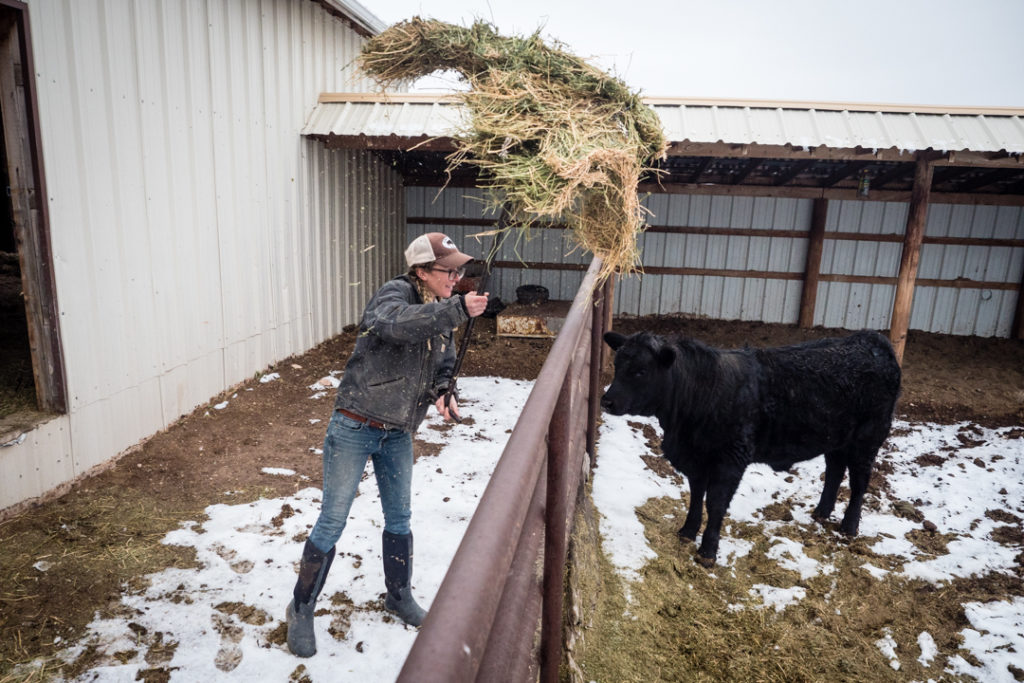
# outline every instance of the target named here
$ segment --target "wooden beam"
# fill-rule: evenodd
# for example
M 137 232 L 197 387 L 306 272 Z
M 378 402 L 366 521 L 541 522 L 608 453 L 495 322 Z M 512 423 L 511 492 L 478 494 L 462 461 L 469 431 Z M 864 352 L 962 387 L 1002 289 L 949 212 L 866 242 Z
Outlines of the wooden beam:
M 896 164 L 888 171 L 881 173 L 871 180 L 871 184 L 875 190 L 882 190 L 885 185 L 897 179 L 901 178 L 913 172 L 913 166 L 906 164 Z
M 845 164 L 830 175 L 822 184 L 823 187 L 831 187 L 846 178 L 856 173 L 867 166 L 870 162 L 866 161 L 856 161 Z
M 828 199 L 814 199 L 804 279 L 799 317 L 799 326 L 806 329 L 813 327 L 815 307 L 819 280 L 828 204 Z
M 794 163 L 787 171 L 776 178 L 773 184 L 777 186 L 785 185 L 802 173 L 808 168 L 814 165 L 815 161 L 806 160 L 800 162 Z
M 946 182 L 954 180 L 963 175 L 970 169 L 966 167 L 958 166 L 950 166 L 938 170 L 934 173 L 933 180 L 933 185 L 937 186 Z
M 915 105 L 880 103 L 784 100 L 772 100 L 644 96 L 643 101 L 646 105 L 709 106 L 744 108 L 793 109 L 810 109 L 834 111 L 967 115 L 1019 116 L 1024 115 L 1024 110 L 1019 107 L 972 107 L 956 105 Z M 346 102 L 353 101 L 390 103 L 413 102 L 444 102 L 461 103 L 461 94 L 381 92 L 366 93 L 358 92 L 322 92 L 319 96 L 319 102 Z
M 731 180 L 731 185 L 739 185 L 759 166 L 763 163 L 764 159 L 749 159 L 744 165 L 737 176 Z
M 692 175 L 690 181 L 692 183 L 697 183 L 702 175 L 703 175 L 712 161 L 712 157 L 703 157 L 697 167 L 697 168 Z
M 676 267 L 654 266 L 646 266 L 638 270 L 639 275 L 660 275 L 702 277 L 723 277 L 741 279 L 762 279 L 791 281 L 804 280 L 804 275 L 798 272 Z M 955 279 L 917 279 L 915 285 L 919 287 L 961 289 L 982 289 L 1017 292 L 1022 286 L 1014 282 L 981 281 L 959 278 Z M 550 271 L 584 271 L 589 267 L 585 264 L 571 264 L 552 262 L 495 261 L 491 266 L 496 269 Z M 894 276 L 876 276 L 833 274 L 819 274 L 819 282 L 896 286 L 898 279 Z
M 920 249 L 926 224 L 928 206 L 934 168 L 933 164 L 922 158 L 916 162 L 908 217 L 897 280 L 893 309 L 890 324 L 890 336 L 898 361 L 901 365 L 908 331 L 916 277 L 920 259 Z
M 957 189 L 960 192 L 969 192 L 995 183 L 1005 178 L 1010 177 L 1019 173 L 1014 169 L 997 169 L 986 171 L 978 174 L 975 178 L 960 183 Z
M 810 229 L 782 230 L 759 228 L 737 228 L 649 224 L 644 227 L 644 233 L 659 233 L 709 236 L 786 238 L 805 239 L 810 237 Z M 994 247 L 1024 248 L 1024 239 L 933 236 L 925 236 L 921 244 Z M 498 225 L 498 219 L 479 217 L 473 218 L 451 217 L 406 216 L 406 225 L 442 225 L 492 227 Z M 826 240 L 871 242 L 882 243 L 901 243 L 904 239 L 903 233 L 863 233 L 843 231 L 826 231 L 822 238 Z M 570 228 L 566 223 L 549 223 L 537 222 L 530 229 L 550 229 L 565 230 Z
M 356 135 L 336 135 L 332 133 L 325 136 L 311 135 L 307 137 L 322 141 L 329 149 L 407 151 L 441 152 L 446 153 L 456 150 L 457 146 L 453 138 L 445 137 L 384 135 L 380 136 Z
M 820 187 L 751 185 L 689 184 L 685 183 L 640 183 L 637 190 L 642 193 L 661 194 L 673 194 L 791 198 L 807 199 L 824 198 L 835 200 L 848 200 L 894 202 L 909 202 L 912 193 L 906 190 L 888 191 L 871 191 L 870 198 L 866 200 L 858 195 L 856 188 L 844 189 L 824 189 Z M 932 192 L 930 202 L 936 204 L 954 204 L 1000 206 L 1024 206 L 1024 188 L 1017 194 L 938 192 Z

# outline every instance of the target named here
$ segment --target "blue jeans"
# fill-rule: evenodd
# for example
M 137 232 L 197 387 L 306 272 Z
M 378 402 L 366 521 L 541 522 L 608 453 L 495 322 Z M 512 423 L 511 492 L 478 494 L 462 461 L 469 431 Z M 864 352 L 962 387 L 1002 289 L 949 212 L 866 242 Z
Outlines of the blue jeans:
M 329 551 L 337 542 L 345 527 L 367 460 L 372 457 L 385 521 L 384 530 L 397 535 L 410 534 L 411 502 L 411 482 L 413 462 L 412 437 L 409 432 L 395 429 L 387 430 L 375 428 L 351 419 L 335 411 L 329 422 L 323 448 L 323 494 L 320 514 L 308 539 L 323 552 Z

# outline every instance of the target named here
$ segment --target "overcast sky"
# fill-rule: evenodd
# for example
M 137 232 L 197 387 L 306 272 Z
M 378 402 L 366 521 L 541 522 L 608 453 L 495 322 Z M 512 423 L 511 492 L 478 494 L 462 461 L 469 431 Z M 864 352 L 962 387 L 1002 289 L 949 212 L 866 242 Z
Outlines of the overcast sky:
M 617 0 L 358 0 L 388 25 L 417 14 L 465 25 L 480 17 L 496 25 L 502 33 L 531 33 L 540 28 L 544 37 L 561 40 L 572 52 L 621 77 L 631 87 L 649 96 L 705 97 L 977 106 L 1024 106 L 1024 0 L 650 0 L 640 3 Z

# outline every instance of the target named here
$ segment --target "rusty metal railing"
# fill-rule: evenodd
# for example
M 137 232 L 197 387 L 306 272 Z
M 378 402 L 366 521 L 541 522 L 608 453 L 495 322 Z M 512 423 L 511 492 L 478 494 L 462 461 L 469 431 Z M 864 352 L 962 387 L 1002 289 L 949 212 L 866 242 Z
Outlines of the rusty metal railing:
M 569 531 L 587 451 L 593 456 L 600 390 L 601 336 L 611 309 L 605 304 L 611 292 L 609 282 L 594 290 L 601 261 L 594 259 L 519 418 L 399 676 L 400 682 L 534 681 L 557 682 L 561 663 L 564 581 Z

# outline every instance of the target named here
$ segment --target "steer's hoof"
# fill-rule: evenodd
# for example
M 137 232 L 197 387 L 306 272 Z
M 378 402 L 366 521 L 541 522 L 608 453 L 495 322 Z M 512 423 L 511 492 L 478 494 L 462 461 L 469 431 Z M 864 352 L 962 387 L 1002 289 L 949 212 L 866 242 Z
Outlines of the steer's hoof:
M 695 558 L 696 562 L 705 568 L 710 569 L 714 567 L 716 562 L 715 557 L 708 558 L 700 555 L 696 555 Z
M 677 536 L 682 544 L 687 544 L 695 541 L 696 537 L 696 533 L 692 533 L 692 534 L 685 529 L 681 527 L 677 532 Z

